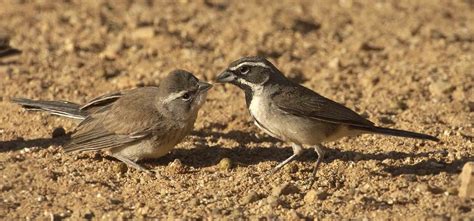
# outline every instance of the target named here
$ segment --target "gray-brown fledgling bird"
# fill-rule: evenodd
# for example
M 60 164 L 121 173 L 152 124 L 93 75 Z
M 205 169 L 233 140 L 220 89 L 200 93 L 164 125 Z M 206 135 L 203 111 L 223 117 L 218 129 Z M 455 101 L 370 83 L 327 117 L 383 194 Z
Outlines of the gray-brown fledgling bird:
M 304 144 L 313 146 L 318 156 L 313 172 L 313 181 L 324 154 L 320 143 L 336 140 L 346 136 L 355 136 L 366 133 L 370 133 L 439 141 L 436 137 L 418 133 L 394 129 L 378 127 L 368 120 L 346 107 L 320 95 L 313 91 L 288 79 L 269 61 L 261 57 L 245 57 L 231 63 L 227 69 L 217 77 L 217 82 L 224 83 L 228 82 L 241 88 L 245 93 L 246 103 L 254 122 L 258 127 L 271 136 L 282 140 L 291 143 L 293 151 L 293 155 L 277 165 L 272 172 L 274 172 L 302 153 Z
M 149 172 L 135 162 L 144 159 L 154 159 L 165 155 L 191 131 L 197 117 L 198 111 L 205 100 L 208 88 L 211 88 L 211 84 L 199 81 L 195 76 L 188 72 L 181 70 L 172 71 L 157 87 L 146 87 L 138 88 L 127 91 L 108 94 L 95 99 L 82 106 L 74 103 L 59 101 L 35 101 L 27 99 L 13 99 L 13 102 L 17 103 L 29 110 L 42 110 L 57 115 L 82 120 L 72 135 L 70 143 L 64 147 L 65 152 L 104 150 L 117 159 L 136 169 Z

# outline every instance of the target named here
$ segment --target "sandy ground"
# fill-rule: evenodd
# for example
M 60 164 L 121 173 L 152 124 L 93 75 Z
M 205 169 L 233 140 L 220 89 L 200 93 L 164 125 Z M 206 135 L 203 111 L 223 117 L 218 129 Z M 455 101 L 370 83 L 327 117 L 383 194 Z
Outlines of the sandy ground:
M 121 1 L 73 0 L 55 1 L 1 0 L 0 5 L 0 29 L 11 37 L 11 45 L 23 51 L 22 55 L 0 59 L 0 219 L 45 219 L 210 218 L 328 219 L 353 218 L 359 219 L 418 218 L 474 218 L 474 200 L 458 197 L 458 176 L 464 163 L 474 160 L 473 136 L 474 86 L 474 2 L 466 0 L 444 1 L 331 1 L 213 1 Z M 171 70 L 180 68 L 192 71 L 201 79 L 210 81 L 232 61 L 242 56 L 259 54 L 267 57 L 292 79 L 359 112 L 379 125 L 421 132 L 439 136 L 441 143 L 372 135 L 326 143 L 327 155 L 318 173 L 315 188 L 307 189 L 316 155 L 309 151 L 274 175 L 265 177 L 266 172 L 291 154 L 291 146 L 268 136 L 254 126 L 246 109 L 242 92 L 231 85 L 217 85 L 212 89 L 196 123 L 195 131 L 164 158 L 142 164 L 156 172 L 154 177 L 125 167 L 122 163 L 99 153 L 64 154 L 60 148 L 67 140 L 60 128 L 72 132 L 77 122 L 38 113 L 28 113 L 8 101 L 12 97 L 67 100 L 81 103 L 104 93 L 147 85 L 155 85 Z M 232 168 L 220 162 L 227 157 Z

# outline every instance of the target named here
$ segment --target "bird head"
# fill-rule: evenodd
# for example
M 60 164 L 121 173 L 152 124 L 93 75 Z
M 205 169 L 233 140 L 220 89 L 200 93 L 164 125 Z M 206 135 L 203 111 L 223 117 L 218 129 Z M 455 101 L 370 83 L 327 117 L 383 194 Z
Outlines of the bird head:
M 208 91 L 213 86 L 210 84 L 199 80 L 192 74 L 183 70 L 174 70 L 159 84 L 159 102 L 163 105 L 164 111 L 175 114 L 177 118 L 182 118 L 186 119 L 195 115 L 204 102 Z
M 269 82 L 276 82 L 280 81 L 285 78 L 281 72 L 270 62 L 266 59 L 262 57 L 255 56 L 253 57 L 245 57 L 237 60 L 231 63 L 222 73 L 218 75 L 217 82 L 222 83 L 230 83 L 235 85 L 245 90 L 249 89 L 254 91 Z

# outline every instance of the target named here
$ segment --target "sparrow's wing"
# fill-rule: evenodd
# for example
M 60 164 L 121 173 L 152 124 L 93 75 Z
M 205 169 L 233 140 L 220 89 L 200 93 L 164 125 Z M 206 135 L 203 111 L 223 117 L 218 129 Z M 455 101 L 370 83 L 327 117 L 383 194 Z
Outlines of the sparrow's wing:
M 309 89 L 299 85 L 286 88 L 272 95 L 274 102 L 280 109 L 289 114 L 306 118 L 311 118 L 316 120 L 329 122 L 332 123 L 342 124 L 365 127 L 370 127 L 375 124 L 364 118 L 350 109 L 340 104 L 322 96 Z
M 153 134 L 156 135 L 165 134 L 167 129 L 162 116 L 158 111 L 154 105 L 154 99 L 157 91 L 142 88 L 133 90 L 114 102 L 108 110 L 96 113 L 94 113 L 82 122 L 72 136 L 71 142 L 65 147 L 65 151 L 82 151 L 91 150 L 108 149 L 125 146 L 138 142 Z

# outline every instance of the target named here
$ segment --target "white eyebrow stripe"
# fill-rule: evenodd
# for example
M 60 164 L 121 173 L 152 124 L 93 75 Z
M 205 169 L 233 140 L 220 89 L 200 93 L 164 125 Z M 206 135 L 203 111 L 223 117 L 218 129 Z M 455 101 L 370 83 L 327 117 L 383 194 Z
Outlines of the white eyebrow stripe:
M 172 93 L 166 97 L 163 101 L 164 103 L 168 103 L 175 99 L 180 97 L 184 95 L 187 91 L 182 91 L 178 92 Z
M 234 71 L 238 69 L 243 66 L 247 65 L 248 66 L 257 66 L 265 68 L 270 68 L 268 65 L 263 62 L 243 62 L 236 66 L 228 68 L 230 69 L 228 70 Z

